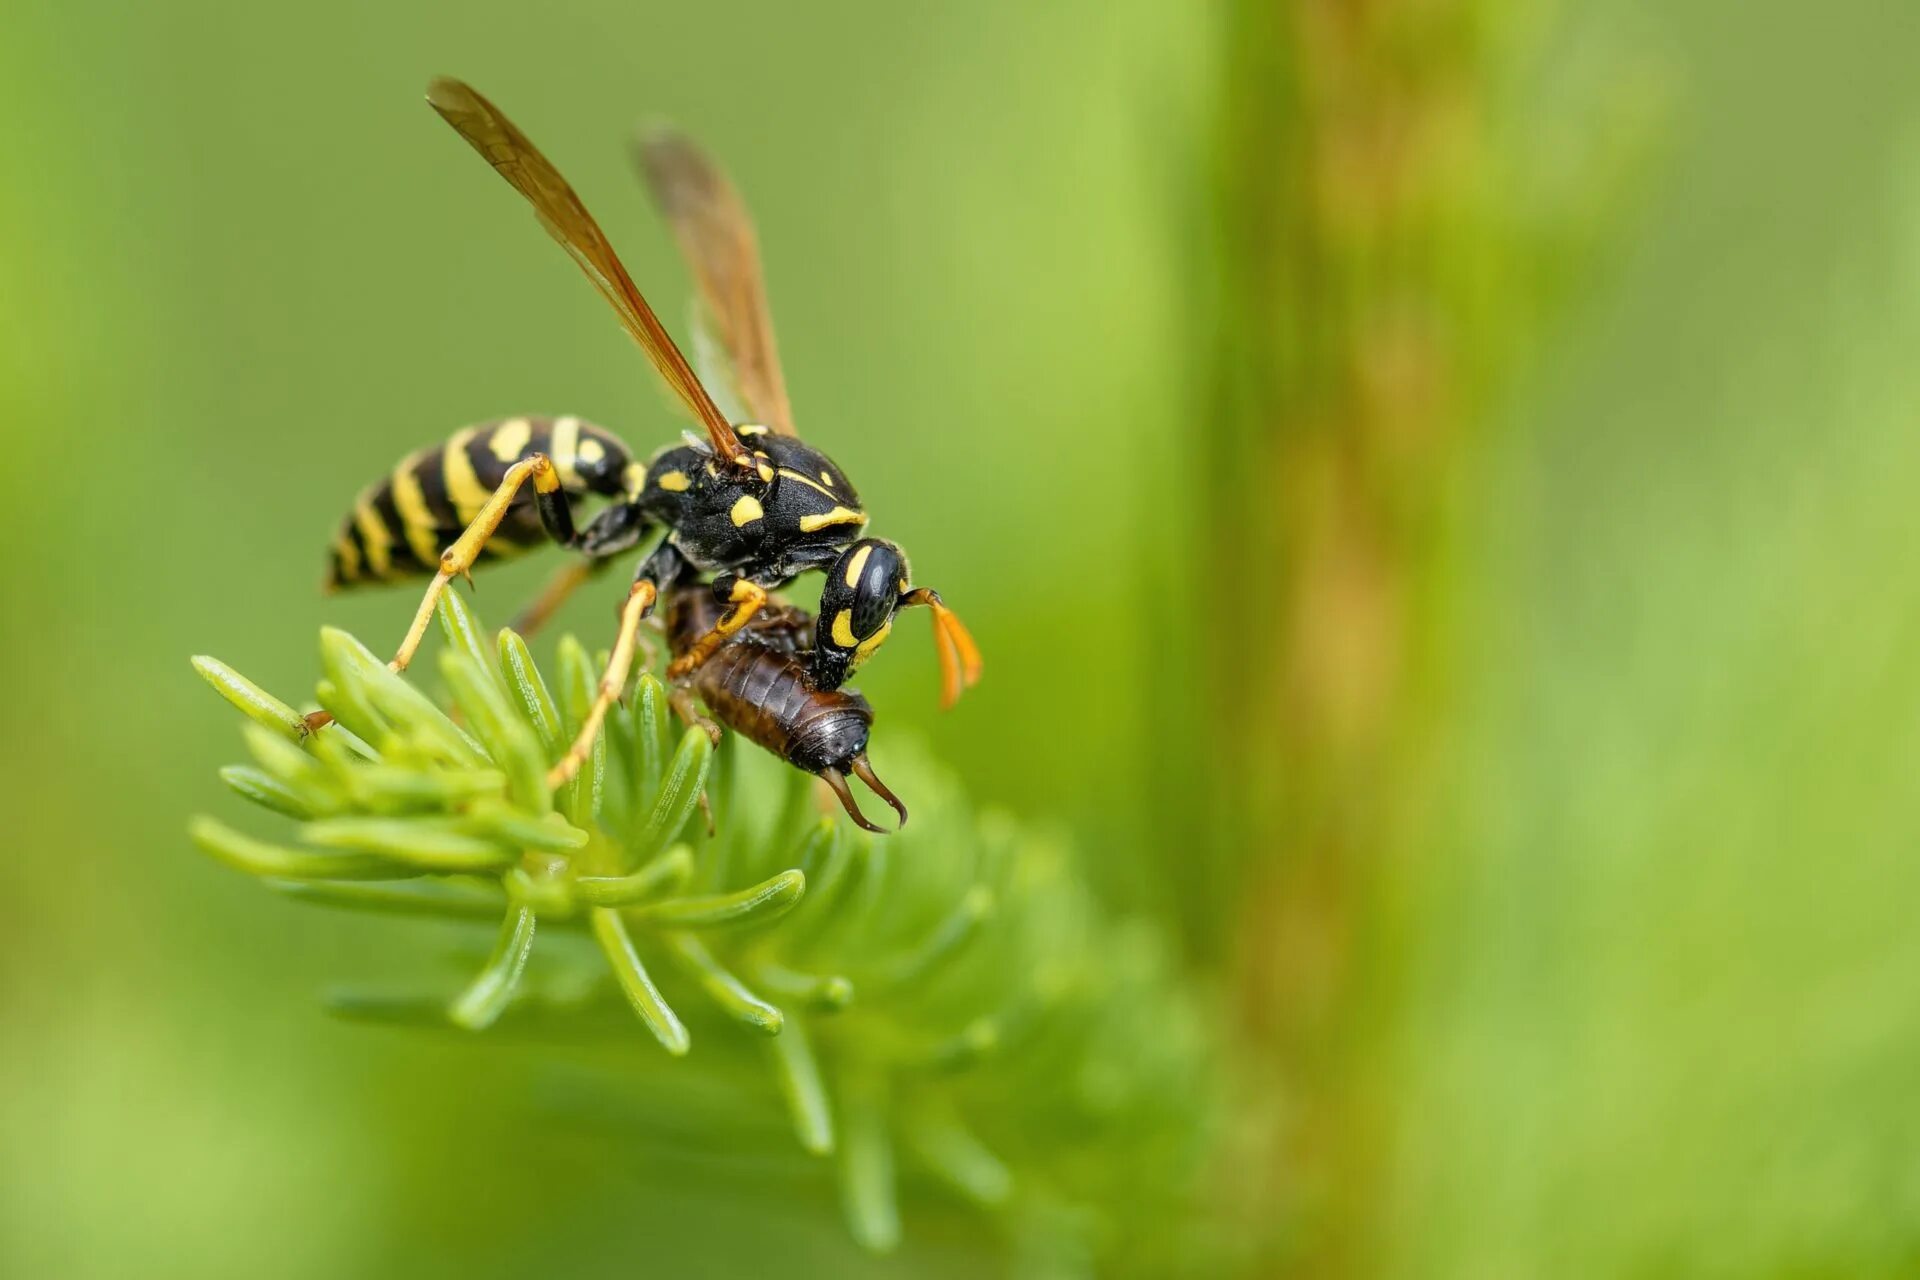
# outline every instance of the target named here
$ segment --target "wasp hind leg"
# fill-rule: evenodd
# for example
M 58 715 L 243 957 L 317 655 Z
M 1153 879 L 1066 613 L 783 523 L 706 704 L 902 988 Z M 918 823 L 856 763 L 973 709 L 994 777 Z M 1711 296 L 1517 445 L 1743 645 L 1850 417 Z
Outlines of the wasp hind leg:
M 621 620 L 615 644 L 598 686 L 595 698 L 569 751 L 548 771 L 548 787 L 559 787 L 571 781 L 589 756 L 607 713 L 623 692 L 633 661 L 640 625 L 657 598 L 658 592 L 651 581 L 641 577 L 633 583 L 628 599 L 621 611 Z
M 570 562 L 562 566 L 541 589 L 540 593 L 517 614 L 508 626 L 524 638 L 530 637 L 541 629 L 551 618 L 581 587 L 598 575 L 609 562 L 605 560 L 586 559 Z
M 411 624 L 388 668 L 398 673 L 408 666 L 424 637 L 441 594 L 455 577 L 465 577 L 471 583 L 470 569 L 501 524 L 522 486 L 531 478 L 534 485 L 537 511 L 546 534 L 562 546 L 572 547 L 579 543 L 571 512 L 556 469 L 544 454 L 534 453 L 509 467 L 501 482 L 460 536 L 440 556 L 439 568 L 425 592 Z M 309 733 L 331 722 L 332 717 L 322 710 L 306 717 Z

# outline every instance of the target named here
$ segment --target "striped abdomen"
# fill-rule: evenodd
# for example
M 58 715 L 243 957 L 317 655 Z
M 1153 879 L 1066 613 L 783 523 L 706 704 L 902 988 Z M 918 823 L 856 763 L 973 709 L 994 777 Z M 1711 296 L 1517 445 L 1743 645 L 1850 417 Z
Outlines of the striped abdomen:
M 501 482 L 512 464 L 538 451 L 552 459 L 567 494 L 621 496 L 637 478 L 628 474 L 633 459 L 624 444 L 607 430 L 572 416 L 554 418 L 525 416 L 466 428 L 444 443 L 424 448 L 402 459 L 386 477 L 362 493 L 333 541 L 327 585 L 331 589 L 429 575 L 438 569 L 439 554 L 456 539 Z M 488 557 L 503 557 L 545 542 L 529 485 L 523 488 L 485 550 Z

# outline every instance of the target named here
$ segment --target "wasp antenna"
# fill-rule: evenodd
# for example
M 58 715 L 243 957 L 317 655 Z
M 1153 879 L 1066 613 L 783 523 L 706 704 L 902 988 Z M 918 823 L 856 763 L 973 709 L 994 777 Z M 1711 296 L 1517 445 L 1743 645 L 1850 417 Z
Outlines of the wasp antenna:
M 979 649 L 967 629 L 934 589 L 922 586 L 899 596 L 896 608 L 924 606 L 929 608 L 933 616 L 933 633 L 940 666 L 942 685 L 941 706 L 949 710 L 957 701 L 962 691 L 977 683 L 981 675 L 982 661 Z
M 936 598 L 933 609 L 936 625 L 942 629 L 953 648 L 959 664 L 962 687 L 972 688 L 980 679 L 983 665 L 980 652 L 970 633 L 955 613 Z
M 900 827 L 904 827 L 908 819 L 908 809 L 874 772 L 866 755 L 863 753 L 852 758 L 851 762 L 852 772 L 895 811 L 898 816 Z
M 820 771 L 819 775 L 834 792 L 849 815 L 861 829 L 878 834 L 887 834 L 886 830 L 872 823 L 866 819 L 859 809 L 844 775 L 836 769 L 828 768 Z

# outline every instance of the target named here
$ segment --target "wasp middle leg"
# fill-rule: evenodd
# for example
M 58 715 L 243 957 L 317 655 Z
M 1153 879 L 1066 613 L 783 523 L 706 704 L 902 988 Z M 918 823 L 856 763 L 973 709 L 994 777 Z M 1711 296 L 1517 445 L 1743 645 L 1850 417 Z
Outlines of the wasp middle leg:
M 632 585 L 628 599 L 621 612 L 621 621 L 615 644 L 598 686 L 595 698 L 570 749 L 550 770 L 547 780 L 549 787 L 559 787 L 571 781 L 589 756 L 608 710 L 620 697 L 631 669 L 640 624 L 657 599 L 658 593 L 653 583 L 645 578 L 637 578 Z
M 566 563 L 551 577 L 538 594 L 517 614 L 508 626 L 524 638 L 531 637 L 584 585 L 596 577 L 610 562 L 605 559 L 585 559 Z
M 619 631 L 607 665 L 598 684 L 595 699 L 566 754 L 552 767 L 547 778 L 549 787 L 563 786 L 574 778 L 590 754 L 607 712 L 622 694 L 632 666 L 640 626 L 663 591 L 673 585 L 688 570 L 687 562 L 670 540 L 663 540 L 638 568 L 628 598 L 621 611 Z

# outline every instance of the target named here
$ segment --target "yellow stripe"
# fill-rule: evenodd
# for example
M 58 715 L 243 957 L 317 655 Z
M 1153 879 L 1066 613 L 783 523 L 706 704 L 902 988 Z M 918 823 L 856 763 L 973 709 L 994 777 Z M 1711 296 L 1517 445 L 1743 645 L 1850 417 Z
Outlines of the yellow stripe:
M 850 588 L 857 587 L 860 575 L 873 549 L 871 545 L 863 545 L 856 553 L 848 565 L 845 575 L 845 583 Z
M 550 442 L 549 455 L 561 477 L 563 488 L 576 489 L 581 488 L 581 481 L 575 467 L 579 447 L 580 419 L 573 416 L 565 416 L 555 420 Z
M 851 668 L 858 669 L 884 641 L 890 632 L 892 622 L 890 618 L 878 631 L 859 643 L 851 660 Z
M 503 423 L 493 431 L 489 441 L 489 446 L 494 456 L 504 463 L 510 464 L 519 460 L 531 437 L 532 430 L 530 422 L 525 418 L 516 418 Z
M 354 519 L 366 551 L 367 562 L 372 576 L 382 578 L 388 576 L 391 566 L 390 550 L 393 544 L 392 535 L 381 520 L 371 501 L 371 490 L 357 503 Z
M 333 547 L 339 558 L 340 564 L 339 576 L 342 581 L 352 581 L 359 577 L 361 565 L 361 555 L 358 547 L 351 536 L 343 529 L 335 539 Z
M 657 479 L 657 484 L 661 489 L 671 492 L 684 492 L 690 487 L 690 479 L 684 472 L 677 470 L 670 470 L 660 475 Z
M 796 480 L 831 498 L 838 496 L 828 488 L 802 473 L 788 468 L 781 468 L 777 473 L 781 476 Z
M 761 519 L 764 515 L 764 509 L 757 499 L 750 495 L 741 495 L 733 505 L 730 511 L 731 522 L 737 527 L 743 527 L 748 524 Z
M 637 498 L 645 488 L 647 477 L 647 465 L 637 462 L 628 463 L 623 473 L 623 489 L 628 498 Z
M 470 523 L 477 515 L 489 496 L 488 492 L 480 483 L 466 450 L 477 429 L 469 428 L 457 433 L 447 444 L 443 452 L 443 473 L 449 495 L 462 525 Z
M 832 525 L 841 524 L 865 525 L 869 517 L 864 513 L 837 506 L 827 513 L 804 516 L 797 522 L 801 532 L 812 532 Z
M 834 618 L 831 628 L 831 637 L 835 644 L 845 648 L 854 648 L 857 640 L 851 629 L 851 610 L 841 610 Z
M 415 472 L 413 459 L 409 458 L 397 465 L 391 476 L 391 484 L 397 510 L 401 518 L 409 545 L 417 559 L 424 565 L 431 566 L 437 564 L 439 552 L 435 531 L 437 523 L 427 506 L 421 486 Z

